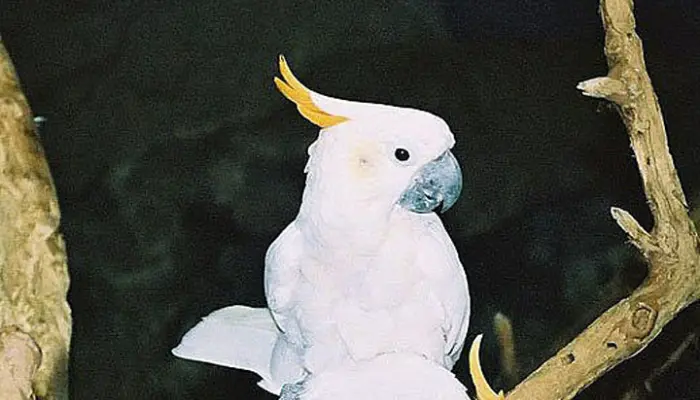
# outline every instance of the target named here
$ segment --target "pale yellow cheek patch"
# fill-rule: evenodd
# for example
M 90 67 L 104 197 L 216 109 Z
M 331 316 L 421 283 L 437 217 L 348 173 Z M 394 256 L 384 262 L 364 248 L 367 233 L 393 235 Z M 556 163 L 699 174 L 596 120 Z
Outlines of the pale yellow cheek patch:
M 354 146 L 349 153 L 348 162 L 353 178 L 364 179 L 369 178 L 374 175 L 374 171 L 376 164 L 376 147 L 368 143 L 361 143 Z
M 332 115 L 320 109 L 313 101 L 311 97 L 311 91 L 302 84 L 292 73 L 284 57 L 280 55 L 279 60 L 279 66 L 283 79 L 275 77 L 274 82 L 280 92 L 288 99 L 296 104 L 301 115 L 314 124 L 322 128 L 327 128 L 349 120 L 345 117 L 341 116 Z

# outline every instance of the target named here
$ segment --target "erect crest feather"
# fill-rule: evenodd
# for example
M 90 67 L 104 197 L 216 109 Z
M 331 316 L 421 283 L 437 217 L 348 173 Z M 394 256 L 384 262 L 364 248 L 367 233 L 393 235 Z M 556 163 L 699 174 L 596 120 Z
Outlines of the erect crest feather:
M 322 128 L 327 128 L 348 120 L 347 117 L 330 114 L 320 108 L 313 102 L 312 97 L 313 92 L 303 85 L 292 73 L 284 57 L 280 54 L 279 61 L 279 67 L 283 80 L 275 76 L 274 82 L 278 89 L 284 96 L 297 105 L 297 108 L 301 115 L 314 124 Z

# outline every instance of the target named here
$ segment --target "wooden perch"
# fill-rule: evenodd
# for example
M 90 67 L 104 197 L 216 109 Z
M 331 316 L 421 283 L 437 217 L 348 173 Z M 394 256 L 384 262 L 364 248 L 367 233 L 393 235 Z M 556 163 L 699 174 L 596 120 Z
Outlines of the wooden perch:
M 67 375 L 68 352 L 71 329 L 70 310 L 66 300 L 68 285 L 68 274 L 64 243 L 58 229 L 60 215 L 53 182 L 40 144 L 36 134 L 31 112 L 5 48 L 0 41 L 0 400 L 24 400 L 37 396 L 43 400 L 64 400 L 68 398 Z
M 648 276 L 644 283 L 628 297 L 609 309 L 576 338 L 541 366 L 506 396 L 508 400 L 539 400 L 570 399 L 610 369 L 643 350 L 679 312 L 700 298 L 700 260 L 698 235 L 688 214 L 685 197 L 669 151 L 661 111 L 645 66 L 641 41 L 636 34 L 632 0 L 601 0 L 600 10 L 606 35 L 605 48 L 609 69 L 607 77 L 592 79 L 578 84 L 584 95 L 607 99 L 615 104 L 627 129 L 642 179 L 644 191 L 654 219 L 653 229 L 649 233 L 627 212 L 618 208 L 611 209 L 613 216 L 632 242 L 643 254 L 648 264 Z

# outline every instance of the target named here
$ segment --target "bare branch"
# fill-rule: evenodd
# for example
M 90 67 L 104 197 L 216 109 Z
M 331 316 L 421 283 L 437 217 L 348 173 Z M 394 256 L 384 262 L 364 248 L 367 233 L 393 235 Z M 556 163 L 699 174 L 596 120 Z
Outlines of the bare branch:
M 647 392 L 651 393 L 654 380 L 666 373 L 675 364 L 680 360 L 683 354 L 692 344 L 697 342 L 698 337 L 695 332 L 691 332 L 681 343 L 668 357 L 661 366 L 653 370 L 651 374 L 644 382 L 644 386 Z
M 11 375 L 0 373 L 0 388 L 9 392 L 0 391 L 0 399 L 23 399 L 27 387 L 33 389 L 34 394 L 45 400 L 67 399 L 67 365 L 71 326 L 70 311 L 66 299 L 68 287 L 68 274 L 63 240 L 58 230 L 60 216 L 52 179 L 40 144 L 36 135 L 33 119 L 26 99 L 22 92 L 9 56 L 0 41 L 0 283 L 0 332 L 15 332 L 4 338 L 1 356 L 14 356 L 13 362 L 22 365 L 14 365 Z M 39 363 L 39 358 L 33 357 L 32 342 L 37 346 L 43 357 L 38 368 L 33 363 Z M 9 378 L 31 380 L 31 385 L 27 382 L 5 382 Z
M 644 63 L 642 44 L 636 33 L 632 0 L 601 0 L 600 10 L 606 34 L 605 51 L 608 60 L 609 72 L 607 76 L 588 80 L 577 85 L 585 95 L 607 99 L 616 105 L 627 129 L 643 182 L 643 186 L 654 220 L 654 227 L 650 233 L 646 232 L 630 214 L 618 208 L 611 209 L 612 215 L 647 259 L 649 274 L 644 283 L 628 297 L 606 311 L 583 332 L 508 394 L 507 400 L 534 399 L 543 400 L 570 399 L 609 370 L 643 350 L 675 315 L 700 297 L 700 254 L 698 250 L 698 238 L 694 225 L 688 216 L 686 200 L 669 151 L 662 114 Z
M 657 251 L 658 247 L 650 234 L 646 232 L 631 214 L 624 210 L 616 207 L 611 207 L 611 214 L 620 227 L 625 231 L 633 244 L 644 254 L 650 254 Z
M 13 327 L 0 331 L 0 392 L 5 400 L 29 400 L 33 399 L 32 380 L 39 366 L 41 359 L 41 353 L 37 345 L 30 336 Z
M 500 312 L 495 314 L 493 321 L 494 328 L 500 349 L 500 364 L 501 372 L 505 379 L 506 383 L 510 386 L 514 385 L 520 380 L 519 373 L 519 366 L 517 360 L 515 345 L 515 337 L 511 320 L 507 316 Z

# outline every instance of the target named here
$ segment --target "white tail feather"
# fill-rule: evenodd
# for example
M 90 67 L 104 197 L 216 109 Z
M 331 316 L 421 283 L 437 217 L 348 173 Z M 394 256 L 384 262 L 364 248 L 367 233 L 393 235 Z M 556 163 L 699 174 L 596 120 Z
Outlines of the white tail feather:
M 274 347 L 278 337 L 278 330 L 267 308 L 253 308 L 242 306 L 232 306 L 217 310 L 205 317 L 181 339 L 181 343 L 171 351 L 175 356 L 190 360 L 205 362 L 255 372 L 266 382 L 271 381 L 270 364 Z M 261 383 L 261 387 L 274 387 L 278 385 L 265 384 Z

